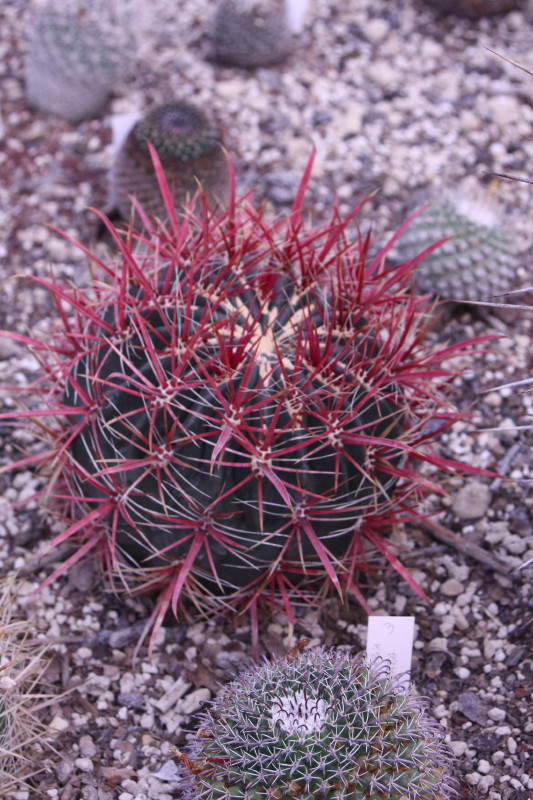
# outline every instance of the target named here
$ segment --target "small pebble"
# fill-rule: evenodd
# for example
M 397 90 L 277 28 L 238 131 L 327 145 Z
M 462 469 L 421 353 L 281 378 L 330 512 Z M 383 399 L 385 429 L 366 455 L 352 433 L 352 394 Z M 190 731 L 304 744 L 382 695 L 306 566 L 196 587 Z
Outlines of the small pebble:
M 443 583 L 440 588 L 441 593 L 447 596 L 453 597 L 459 595 L 463 590 L 463 584 L 455 578 L 450 578 Z
M 490 504 L 492 495 L 489 485 L 477 481 L 470 481 L 458 492 L 454 499 L 452 507 L 453 513 L 460 519 L 465 520 L 476 519 L 484 516 Z
M 366 22 L 363 29 L 363 36 L 369 41 L 373 43 L 377 43 L 383 40 L 389 31 L 389 24 L 387 20 L 376 17 Z
M 210 699 L 211 693 L 209 689 L 205 688 L 198 688 L 185 697 L 182 702 L 182 709 L 183 713 L 188 715 L 193 713 L 198 710 L 203 703 Z
M 80 754 L 87 759 L 94 757 L 97 753 L 97 749 L 93 740 L 90 736 L 87 735 L 80 737 L 79 744 Z
M 94 769 L 94 765 L 93 761 L 89 758 L 79 757 L 74 760 L 75 766 L 80 770 L 84 772 L 92 772 Z
M 491 775 L 483 775 L 477 785 L 477 788 L 480 793 L 485 794 L 489 791 L 489 789 L 493 786 L 495 782 L 495 778 Z
M 469 670 L 465 667 L 459 667 L 454 670 L 454 671 L 458 678 L 462 680 L 466 680 L 470 675 L 470 670 Z
M 485 726 L 487 718 L 487 712 L 482 700 L 477 693 L 468 691 L 460 694 L 457 701 L 458 710 L 469 720 L 477 723 Z

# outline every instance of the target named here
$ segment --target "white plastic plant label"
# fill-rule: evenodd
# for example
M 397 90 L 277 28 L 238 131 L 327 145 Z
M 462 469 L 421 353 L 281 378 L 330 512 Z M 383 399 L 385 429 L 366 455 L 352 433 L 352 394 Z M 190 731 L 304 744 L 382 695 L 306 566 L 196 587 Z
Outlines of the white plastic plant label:
M 415 618 L 411 616 L 371 616 L 368 620 L 367 647 L 367 656 L 370 661 L 379 656 L 390 662 L 391 675 L 397 675 L 411 670 Z

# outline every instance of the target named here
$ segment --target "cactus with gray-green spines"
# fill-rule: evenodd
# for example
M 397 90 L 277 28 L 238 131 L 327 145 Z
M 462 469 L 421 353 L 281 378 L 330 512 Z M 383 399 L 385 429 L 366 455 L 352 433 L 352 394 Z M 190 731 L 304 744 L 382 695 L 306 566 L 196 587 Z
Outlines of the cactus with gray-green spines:
M 286 0 L 220 0 L 213 18 L 211 28 L 212 57 L 220 62 L 245 68 L 253 68 L 278 63 L 284 60 L 292 50 L 293 40 Z
M 458 301 L 479 301 L 508 291 L 515 278 L 518 265 L 517 253 L 513 239 L 499 223 L 491 207 L 445 197 L 432 201 L 410 224 L 399 240 L 399 257 L 402 262 L 413 258 L 438 241 L 448 239 L 422 260 L 416 274 L 416 284 L 419 291 L 428 292 L 443 299 L 452 299 Z
M 176 753 L 183 764 L 183 800 L 274 800 L 278 798 L 301 800 L 376 800 L 447 800 L 456 795 L 455 782 L 451 775 L 452 758 L 444 739 L 444 730 L 430 717 L 427 700 L 413 694 L 401 678 L 391 677 L 388 663 L 380 660 L 371 662 L 342 650 L 320 648 L 300 651 L 296 648 L 286 657 L 254 667 L 223 688 L 201 717 L 198 736 L 191 744 L 187 754 Z
M 29 49 L 26 64 L 26 98 L 30 106 L 55 114 L 73 123 L 99 112 L 105 105 L 116 83 L 126 77 L 131 67 L 136 50 L 136 25 L 140 25 L 140 17 L 131 3 L 120 0 L 50 0 L 36 11 L 30 34 Z
M 165 216 L 166 210 L 155 172 L 148 141 L 155 147 L 164 170 L 167 181 L 174 195 L 177 212 L 198 192 L 199 184 L 211 204 L 225 201 L 228 193 L 229 173 L 219 127 L 195 106 L 180 101 L 156 107 L 134 125 L 117 153 L 111 172 L 111 202 L 125 219 L 129 218 L 131 211 L 131 196 L 135 196 L 145 211 L 159 217 Z

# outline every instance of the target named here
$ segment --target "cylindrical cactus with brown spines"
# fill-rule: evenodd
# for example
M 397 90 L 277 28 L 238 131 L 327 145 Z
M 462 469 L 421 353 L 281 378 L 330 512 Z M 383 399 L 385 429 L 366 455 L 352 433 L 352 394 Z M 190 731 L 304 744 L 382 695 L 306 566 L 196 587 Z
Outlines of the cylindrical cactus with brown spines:
M 219 0 L 211 25 L 212 57 L 221 63 L 250 68 L 265 66 L 283 61 L 291 51 L 293 40 L 286 0 Z
M 199 186 L 210 204 L 223 203 L 227 200 L 229 175 L 227 162 L 224 152 L 220 127 L 212 121 L 198 108 L 186 102 L 166 103 L 153 109 L 134 125 L 116 155 L 111 172 L 111 202 L 118 210 L 123 218 L 128 219 L 131 213 L 131 196 L 135 197 L 146 212 L 156 216 L 165 216 L 166 209 L 160 190 L 148 144 L 153 145 L 165 170 L 166 177 L 175 200 L 176 212 L 182 211 L 188 200 L 199 193 Z

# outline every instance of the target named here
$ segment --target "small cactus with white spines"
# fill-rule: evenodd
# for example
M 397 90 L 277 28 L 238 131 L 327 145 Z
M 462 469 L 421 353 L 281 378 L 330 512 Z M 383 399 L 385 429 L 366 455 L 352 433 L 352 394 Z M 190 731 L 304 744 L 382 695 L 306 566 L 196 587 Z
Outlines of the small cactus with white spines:
M 487 202 L 480 202 L 462 196 L 457 198 L 447 197 L 432 200 L 429 205 L 416 216 L 403 234 L 399 242 L 400 260 L 404 261 L 416 256 L 438 241 L 446 240 L 423 259 L 416 274 L 416 284 L 419 291 L 428 292 L 443 299 L 452 299 L 458 301 L 479 301 L 508 291 L 515 278 L 518 262 L 515 246 L 507 231 L 501 226 L 493 207 Z
M 280 798 L 319 800 L 338 798 L 354 800 L 447 800 L 455 795 L 455 782 L 451 775 L 452 756 L 444 741 L 444 732 L 429 714 L 427 700 L 413 694 L 401 678 L 391 677 L 388 661 L 367 662 L 362 655 L 352 656 L 347 651 L 321 648 L 302 650 L 297 647 L 286 657 L 254 667 L 223 688 L 202 716 L 197 738 L 191 743 L 187 754 L 178 753 L 178 759 L 187 766 L 183 770 L 183 800 L 273 800 Z
M 177 212 L 198 192 L 199 185 L 210 203 L 224 202 L 228 192 L 228 167 L 223 148 L 221 130 L 199 108 L 184 102 L 175 102 L 158 106 L 136 122 L 117 153 L 111 172 L 111 202 L 125 219 L 129 218 L 131 210 L 130 196 L 134 196 L 146 212 L 159 216 L 166 216 L 166 211 L 148 145 L 149 141 L 156 149 L 175 199 Z
M 140 22 L 135 8 L 119 0 L 50 0 L 36 12 L 31 32 L 26 68 L 26 94 L 28 103 L 35 108 L 53 113 L 73 123 L 99 112 L 105 105 L 117 81 L 123 79 L 129 71 L 136 49 L 136 37 L 134 25 Z
M 211 33 L 213 57 L 220 62 L 246 68 L 252 68 L 270 65 L 283 61 L 291 51 L 292 41 L 291 18 L 288 11 L 286 0 L 220 0 L 213 18 Z

